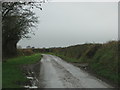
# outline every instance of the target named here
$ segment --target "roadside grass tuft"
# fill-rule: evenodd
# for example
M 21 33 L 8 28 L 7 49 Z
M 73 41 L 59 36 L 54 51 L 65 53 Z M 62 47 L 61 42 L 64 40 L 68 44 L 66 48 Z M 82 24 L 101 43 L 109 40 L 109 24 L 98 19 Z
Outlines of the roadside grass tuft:
M 53 53 L 46 53 L 49 54 L 54 55 L 59 57 L 64 60 L 68 62 L 76 63 L 79 62 L 78 59 L 68 57 L 61 54 Z
M 9 59 L 2 63 L 2 87 L 5 88 L 22 88 L 22 84 L 26 82 L 27 82 L 27 80 L 24 74 L 23 73 L 23 72 L 20 67 L 23 65 L 36 63 L 36 62 L 40 61 L 41 57 L 41 54 L 33 54 L 35 55 L 27 56 L 22 56 L 14 58 Z

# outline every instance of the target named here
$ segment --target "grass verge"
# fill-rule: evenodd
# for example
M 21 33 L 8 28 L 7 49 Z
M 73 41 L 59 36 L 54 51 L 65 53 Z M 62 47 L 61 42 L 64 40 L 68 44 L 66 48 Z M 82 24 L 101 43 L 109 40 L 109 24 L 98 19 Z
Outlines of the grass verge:
M 79 62 L 78 59 L 67 57 L 63 55 L 55 53 L 46 53 L 49 54 L 54 55 L 59 57 L 68 62 L 75 63 Z
M 27 80 L 24 74 L 23 73 L 23 72 L 20 67 L 23 65 L 29 64 L 33 64 L 37 62 L 41 59 L 41 54 L 34 54 L 30 56 L 22 56 L 14 58 L 8 59 L 7 62 L 3 62 L 2 65 L 2 88 L 22 88 L 22 85 L 21 87 L 20 83 L 24 83 L 28 81 Z
M 55 55 L 59 57 L 68 62 L 73 63 L 80 63 L 80 64 L 84 63 L 88 63 L 89 67 L 88 65 L 87 70 L 94 74 L 98 77 L 108 82 L 112 82 L 111 84 L 115 86 L 116 87 L 118 87 L 118 83 L 120 82 L 120 78 L 118 74 L 117 68 L 118 68 L 117 66 L 118 62 L 116 57 L 115 59 L 115 55 L 114 58 L 111 59 L 111 57 L 109 57 L 114 55 L 112 55 L 109 56 L 108 52 L 105 52 L 99 53 L 99 50 L 92 59 L 84 58 L 84 57 L 80 59 L 71 58 L 60 54 L 54 53 L 48 53 L 54 55 Z M 100 61 L 98 62 L 99 59 L 97 58 L 100 54 Z M 104 53 L 104 55 L 107 54 L 106 57 L 102 58 L 104 57 L 102 57 Z M 110 53 L 110 50 L 109 51 Z

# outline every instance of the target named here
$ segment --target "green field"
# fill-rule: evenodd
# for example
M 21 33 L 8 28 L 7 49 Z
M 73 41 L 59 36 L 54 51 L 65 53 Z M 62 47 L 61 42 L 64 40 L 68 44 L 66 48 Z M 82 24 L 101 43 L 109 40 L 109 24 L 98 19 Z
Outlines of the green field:
M 22 56 L 14 58 L 9 59 L 5 62 L 2 63 L 2 88 L 14 88 L 12 87 L 16 88 L 20 88 L 23 87 L 19 84 L 26 82 L 27 80 L 24 74 L 23 73 L 22 69 L 21 71 L 21 66 L 24 65 L 29 64 L 33 64 L 39 61 L 40 61 L 41 57 L 41 54 L 34 54 L 30 56 Z

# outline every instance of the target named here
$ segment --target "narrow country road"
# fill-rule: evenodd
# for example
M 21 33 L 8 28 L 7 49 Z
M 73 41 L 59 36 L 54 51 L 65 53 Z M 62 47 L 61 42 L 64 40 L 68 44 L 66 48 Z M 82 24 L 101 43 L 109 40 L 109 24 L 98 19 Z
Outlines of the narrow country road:
M 40 80 L 39 87 L 42 88 L 111 88 L 111 86 L 100 80 L 93 76 L 92 76 L 86 72 L 77 67 L 73 66 L 73 65 L 66 62 L 59 58 L 59 57 L 51 55 L 43 54 L 43 57 L 41 61 L 41 67 L 40 76 Z

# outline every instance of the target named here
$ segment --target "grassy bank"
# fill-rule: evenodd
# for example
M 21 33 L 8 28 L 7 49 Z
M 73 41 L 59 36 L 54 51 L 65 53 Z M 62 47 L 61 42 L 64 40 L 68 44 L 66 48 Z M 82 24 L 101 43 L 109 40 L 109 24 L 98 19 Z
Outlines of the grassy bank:
M 68 47 L 64 48 L 54 48 L 52 51 L 51 49 L 52 53 L 53 53 L 58 56 L 62 58 L 68 62 L 81 63 L 88 63 L 88 66 L 90 70 L 91 70 L 99 76 L 100 76 L 116 84 L 118 84 L 119 81 L 120 83 L 120 78 L 118 74 L 118 45 L 119 42 L 115 41 L 112 41 L 107 43 L 101 44 L 85 44 L 73 46 Z
M 39 54 L 34 54 L 30 56 L 22 56 L 14 58 L 9 59 L 5 62 L 2 63 L 2 87 L 5 88 L 21 88 L 22 86 L 20 85 L 24 83 L 27 82 L 27 80 L 24 74 L 23 73 L 22 69 L 21 71 L 21 66 L 27 64 L 32 64 L 37 62 L 41 59 L 41 55 Z

